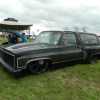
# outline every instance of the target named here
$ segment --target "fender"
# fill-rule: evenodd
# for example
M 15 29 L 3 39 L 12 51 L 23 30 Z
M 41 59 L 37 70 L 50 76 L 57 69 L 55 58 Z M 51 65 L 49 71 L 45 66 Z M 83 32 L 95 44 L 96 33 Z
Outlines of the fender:
M 99 55 L 100 54 L 99 49 L 95 48 L 97 49 L 94 49 L 90 48 L 89 51 L 89 56 L 91 57 L 95 55 Z
M 85 51 L 86 51 L 86 58 L 90 57 L 94 55 L 99 55 L 100 53 L 100 49 L 98 48 L 96 48 L 88 47 L 87 46 L 82 49 Z
M 51 58 L 43 57 L 45 58 L 37 58 L 35 59 L 31 58 L 33 59 L 29 59 L 25 58 L 27 59 L 23 58 L 25 59 L 19 59 L 21 58 L 17 59 L 17 68 L 27 67 L 28 64 L 33 61 L 42 60 L 50 60 L 52 62 Z
M 41 60 L 50 60 L 51 62 L 53 61 L 49 58 L 40 58 L 36 59 L 33 59 L 26 62 L 26 66 L 31 62 Z

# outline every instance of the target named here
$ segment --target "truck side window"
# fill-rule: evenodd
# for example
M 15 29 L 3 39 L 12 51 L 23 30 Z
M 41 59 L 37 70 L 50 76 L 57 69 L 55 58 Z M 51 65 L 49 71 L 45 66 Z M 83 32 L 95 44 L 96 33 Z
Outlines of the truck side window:
M 83 44 L 91 44 L 98 43 L 97 39 L 95 35 L 87 34 L 80 34 L 81 40 Z
M 74 33 L 67 33 L 63 34 L 63 36 L 61 40 L 60 45 L 71 46 L 77 45 L 76 44 L 76 38 Z

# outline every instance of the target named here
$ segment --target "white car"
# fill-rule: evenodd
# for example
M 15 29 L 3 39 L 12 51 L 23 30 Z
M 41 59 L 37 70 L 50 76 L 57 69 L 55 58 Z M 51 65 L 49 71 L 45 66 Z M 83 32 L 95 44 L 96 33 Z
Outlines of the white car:
M 30 36 L 29 39 L 35 39 L 37 37 L 35 36 Z

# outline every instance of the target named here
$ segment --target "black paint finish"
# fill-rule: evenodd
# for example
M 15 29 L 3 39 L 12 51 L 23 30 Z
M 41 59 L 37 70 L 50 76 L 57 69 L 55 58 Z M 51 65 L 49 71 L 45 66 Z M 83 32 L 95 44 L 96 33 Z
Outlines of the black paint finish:
M 76 32 L 66 31 L 67 32 L 57 31 L 60 32 L 61 34 L 61 38 L 59 38 L 57 45 L 52 45 L 45 43 L 37 43 L 33 42 L 29 43 L 21 43 L 16 45 L 6 46 L 1 46 L 0 51 L 0 60 L 4 67 L 5 68 L 11 73 L 17 75 L 19 75 L 16 73 L 21 73 L 22 71 L 23 70 L 27 68 L 28 63 L 38 60 L 50 60 L 52 64 L 55 64 L 70 61 L 82 59 L 85 59 L 94 55 L 100 55 L 100 45 L 99 41 L 98 36 L 94 35 L 95 34 L 85 33 Z M 66 34 L 75 34 L 76 40 L 77 41 L 75 45 L 60 45 L 61 40 L 63 35 Z M 93 35 L 97 38 L 98 42 L 99 43 L 93 44 L 83 44 L 81 40 L 80 34 L 86 34 Z M 56 31 L 52 31 L 55 32 L 57 32 Z M 46 32 L 45 30 L 44 32 Z

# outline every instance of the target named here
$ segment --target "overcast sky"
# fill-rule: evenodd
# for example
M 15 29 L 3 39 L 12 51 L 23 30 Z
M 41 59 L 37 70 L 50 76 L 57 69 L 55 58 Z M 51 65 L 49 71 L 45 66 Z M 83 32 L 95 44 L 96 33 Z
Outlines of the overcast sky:
M 43 30 L 64 30 L 66 26 L 69 30 L 74 30 L 74 27 L 77 26 L 81 32 L 81 28 L 85 26 L 87 27 L 87 31 L 89 32 L 96 33 L 100 33 L 100 0 L 0 0 L 0 21 L 3 21 L 3 19 L 8 18 L 14 18 L 18 20 L 22 23 L 33 24 L 33 26 L 31 29 L 35 31 L 35 30 L 40 29 L 40 31 Z

